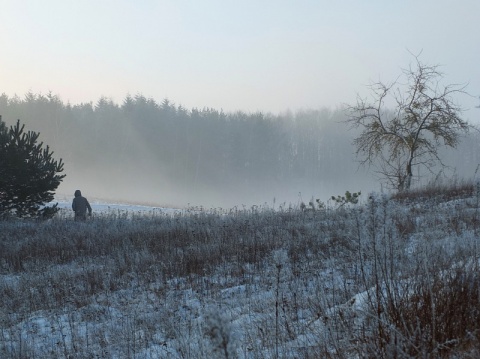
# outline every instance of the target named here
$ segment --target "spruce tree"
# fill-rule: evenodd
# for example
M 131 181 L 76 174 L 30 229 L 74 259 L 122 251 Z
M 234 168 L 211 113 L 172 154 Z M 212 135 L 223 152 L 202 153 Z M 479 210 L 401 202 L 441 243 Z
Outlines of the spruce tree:
M 65 176 L 63 172 L 63 163 L 61 159 L 57 161 L 53 159 L 49 146 L 44 146 L 42 142 L 38 142 L 39 134 L 32 131 L 24 132 L 25 125 L 21 125 L 19 119 L 15 125 L 8 128 L 2 121 L 0 115 L 0 217 L 5 218 L 12 216 L 23 218 L 28 217 L 36 218 L 41 217 L 48 218 L 54 215 L 58 210 L 57 204 L 50 206 L 45 205 L 53 200 L 55 191 Z

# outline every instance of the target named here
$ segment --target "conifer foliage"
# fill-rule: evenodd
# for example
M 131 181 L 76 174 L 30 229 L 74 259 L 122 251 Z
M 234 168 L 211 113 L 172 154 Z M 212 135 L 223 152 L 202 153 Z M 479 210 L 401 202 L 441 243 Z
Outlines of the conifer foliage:
M 53 153 L 48 146 L 44 146 L 42 142 L 38 142 L 39 133 L 31 131 L 24 132 L 25 125 L 21 125 L 19 119 L 15 125 L 8 128 L 2 121 L 0 116 L 0 218 L 5 218 L 9 216 L 24 217 L 52 217 L 57 211 L 57 205 L 45 206 L 45 204 L 52 201 L 54 197 L 54 192 L 65 176 L 63 172 L 63 163 L 61 159 L 57 161 L 52 157 Z

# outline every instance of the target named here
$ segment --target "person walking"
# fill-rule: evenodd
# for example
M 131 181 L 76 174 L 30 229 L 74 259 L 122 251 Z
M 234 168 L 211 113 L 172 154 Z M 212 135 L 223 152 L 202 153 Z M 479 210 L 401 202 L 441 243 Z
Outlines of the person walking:
M 85 197 L 83 197 L 80 190 L 76 190 L 74 194 L 74 198 L 72 204 L 72 210 L 74 211 L 75 215 L 75 221 L 86 221 L 86 217 L 87 211 L 88 209 L 88 215 L 91 216 L 92 214 L 92 209 L 88 201 Z

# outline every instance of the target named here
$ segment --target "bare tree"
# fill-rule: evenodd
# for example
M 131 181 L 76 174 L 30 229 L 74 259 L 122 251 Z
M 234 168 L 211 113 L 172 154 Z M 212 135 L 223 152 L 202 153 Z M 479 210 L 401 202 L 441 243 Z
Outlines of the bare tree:
M 462 109 L 455 104 L 454 97 L 460 94 L 466 94 L 464 86 L 453 84 L 444 86 L 440 83 L 444 76 L 438 69 L 438 65 L 426 65 L 420 62 L 418 56 L 414 56 L 415 60 L 414 64 L 403 70 L 398 79 L 389 84 L 377 82 L 370 85 L 373 101 L 368 101 L 359 97 L 355 106 L 347 106 L 348 115 L 347 122 L 354 128 L 360 128 L 361 132 L 354 142 L 361 164 L 375 165 L 381 177 L 398 190 L 410 189 L 414 166 L 424 167 L 430 171 L 437 163 L 444 167 L 438 151 L 441 146 L 456 147 L 462 134 L 466 133 L 471 126 L 461 118 Z

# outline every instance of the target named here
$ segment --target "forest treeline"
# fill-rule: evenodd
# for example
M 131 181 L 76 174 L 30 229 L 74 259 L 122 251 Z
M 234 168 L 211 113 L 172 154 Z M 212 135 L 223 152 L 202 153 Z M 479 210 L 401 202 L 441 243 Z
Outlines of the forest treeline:
M 62 188 L 66 193 L 77 187 L 87 188 L 92 195 L 114 199 L 160 202 L 175 204 L 211 204 L 226 205 L 260 203 L 274 199 L 288 200 L 301 193 L 307 202 L 311 196 L 338 194 L 343 190 L 373 189 L 372 176 L 358 169 L 351 144 L 355 134 L 343 123 L 344 115 L 342 111 L 328 109 L 299 111 L 295 113 L 270 114 L 237 112 L 229 113 L 214 109 L 188 109 L 164 99 L 161 103 L 141 95 L 127 95 L 121 104 L 104 97 L 93 103 L 71 104 L 50 93 L 45 95 L 28 92 L 23 98 L 1 94 L 0 99 L 0 115 L 9 126 L 19 119 L 31 130 L 41 132 L 40 140 L 49 145 L 65 163 L 66 180 Z M 478 133 L 473 133 L 463 140 L 457 151 L 445 152 L 445 162 L 453 164 L 460 175 L 471 176 L 480 160 L 480 139 Z

